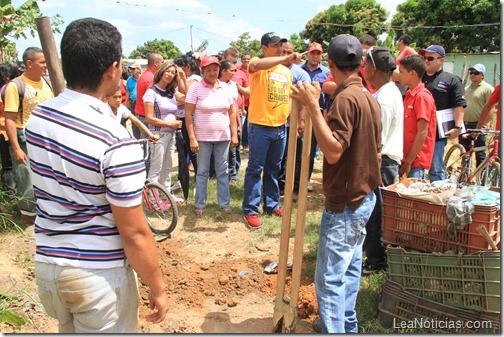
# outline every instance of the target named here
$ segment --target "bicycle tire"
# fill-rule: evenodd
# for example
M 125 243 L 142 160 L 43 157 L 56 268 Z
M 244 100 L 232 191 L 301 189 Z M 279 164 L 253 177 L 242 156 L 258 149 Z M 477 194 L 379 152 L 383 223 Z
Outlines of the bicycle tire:
M 457 183 L 463 183 L 467 182 L 467 167 L 469 160 L 465 154 L 466 150 L 462 145 L 458 144 L 454 144 L 448 151 L 444 157 L 445 173 L 445 178 L 447 179 L 455 176 Z
M 500 187 L 500 164 L 501 163 L 493 161 L 489 166 L 489 172 L 487 176 L 486 171 L 486 169 L 483 169 L 481 173 L 477 175 L 477 184 L 482 186 L 491 187 Z
M 145 184 L 144 191 L 146 192 L 143 196 L 142 205 L 144 214 L 151 231 L 155 234 L 162 234 L 169 235 L 176 227 L 178 220 L 178 210 L 177 205 L 173 197 L 163 185 L 153 182 Z M 144 197 L 147 196 L 148 200 Z

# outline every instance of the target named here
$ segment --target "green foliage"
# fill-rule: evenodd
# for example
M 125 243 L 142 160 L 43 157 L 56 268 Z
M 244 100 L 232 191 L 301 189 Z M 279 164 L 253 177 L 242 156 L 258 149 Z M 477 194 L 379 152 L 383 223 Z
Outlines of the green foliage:
M 207 49 L 209 42 L 206 38 L 194 51 L 195 52 L 203 52 Z
M 16 328 L 20 328 L 23 325 L 28 323 L 29 322 L 25 317 L 21 316 L 17 313 L 9 309 L 0 307 L 0 322 L 10 324 L 16 327 Z
M 18 52 L 15 46 L 15 41 L 21 38 L 26 39 L 28 32 L 30 36 L 35 37 L 35 33 L 37 29 L 35 20 L 42 16 L 36 0 L 27 0 L 17 9 L 12 6 L 11 0 L 2 0 L 0 3 L 0 59 L 0 63 L 17 61 L 18 57 Z M 51 24 L 53 31 L 59 33 L 59 27 L 64 23 L 61 16 L 58 14 L 51 18 Z
M 298 34 L 292 34 L 289 39 L 289 40 L 294 46 L 294 50 L 297 52 L 303 52 L 307 50 L 308 46 L 308 45 L 303 39 L 302 40 Z
M 445 47 L 446 52 L 461 52 L 465 53 L 491 51 L 500 51 L 500 24 L 491 26 L 471 27 L 464 25 L 469 25 L 485 23 L 500 23 L 500 3 L 496 0 L 409 0 L 397 6 L 397 11 L 392 20 L 392 26 L 406 27 L 427 26 L 458 26 L 453 28 L 434 28 L 396 29 L 396 39 L 406 32 L 419 47 L 425 47 L 432 44 L 437 44 Z
M 304 29 L 300 34 L 300 38 L 308 39 L 312 42 L 320 42 L 326 49 L 331 39 L 336 35 L 341 34 L 351 34 L 359 37 L 366 33 L 376 37 L 385 31 L 384 24 L 388 16 L 388 12 L 379 4 L 374 0 L 348 0 L 345 4 L 333 5 L 326 10 L 319 13 L 307 23 Z M 341 25 L 337 27 L 334 23 Z
M 153 52 L 159 53 L 166 60 L 172 59 L 180 55 L 181 51 L 176 47 L 172 41 L 163 39 L 156 39 L 149 41 L 145 42 L 143 46 L 138 46 L 135 50 L 134 49 L 128 57 L 133 59 L 138 58 L 142 58 L 147 59 L 150 53 Z
M 230 45 L 238 49 L 240 55 L 244 52 L 250 52 L 250 53 L 252 57 L 257 56 L 258 56 L 263 53 L 262 52 L 260 41 L 255 39 L 251 40 L 250 34 L 248 32 L 244 32 L 244 33 L 240 35 L 238 40 L 230 42 Z

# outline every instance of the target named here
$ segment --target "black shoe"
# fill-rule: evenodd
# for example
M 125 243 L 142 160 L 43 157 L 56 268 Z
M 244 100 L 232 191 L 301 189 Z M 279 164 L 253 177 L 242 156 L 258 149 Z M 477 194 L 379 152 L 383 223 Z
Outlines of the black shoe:
M 387 269 L 387 266 L 385 265 L 372 265 L 365 263 L 364 263 L 362 267 L 362 271 L 361 274 L 362 276 L 366 276 L 377 273 L 381 271 L 383 271 Z
M 312 326 L 313 330 L 317 332 L 317 333 L 321 333 L 322 329 L 322 325 L 321 320 L 320 318 L 316 318 L 312 323 Z

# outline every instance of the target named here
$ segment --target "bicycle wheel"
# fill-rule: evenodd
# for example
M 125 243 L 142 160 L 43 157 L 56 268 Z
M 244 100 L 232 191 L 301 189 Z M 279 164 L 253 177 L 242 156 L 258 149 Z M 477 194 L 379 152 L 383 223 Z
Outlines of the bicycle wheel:
M 469 158 L 464 153 L 466 152 L 464 147 L 459 144 L 455 144 L 449 149 L 444 158 L 445 170 L 445 178 L 448 179 L 452 177 L 459 183 L 463 183 L 467 182 L 467 169 Z
M 145 217 L 149 226 L 154 234 L 170 234 L 176 227 L 178 220 L 178 209 L 175 201 L 172 196 L 165 187 L 157 183 L 150 182 L 144 187 L 142 204 Z
M 478 185 L 480 185 L 488 187 L 500 187 L 500 163 L 496 162 L 493 162 L 489 165 L 488 174 L 486 168 L 483 169 L 481 173 L 477 176 L 477 181 Z

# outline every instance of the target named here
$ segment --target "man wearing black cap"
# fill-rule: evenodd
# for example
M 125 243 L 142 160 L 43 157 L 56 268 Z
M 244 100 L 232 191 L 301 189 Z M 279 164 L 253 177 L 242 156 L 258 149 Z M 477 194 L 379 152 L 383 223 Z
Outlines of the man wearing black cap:
M 364 87 L 358 73 L 363 53 L 362 46 L 356 37 L 349 35 L 338 35 L 332 39 L 328 48 L 328 65 L 335 82 L 339 84 L 331 98 L 332 102 L 326 118 L 320 114 L 319 100 L 320 86 L 316 81 L 314 86 L 306 82 L 293 87 L 292 97 L 305 105 L 312 119 L 315 136 L 324 155 L 323 172 L 324 193 L 326 197 L 324 210 L 321 222 L 315 279 L 317 298 L 323 333 L 358 333 L 358 328 L 355 304 L 360 282 L 362 262 L 362 245 L 366 234 L 365 227 L 375 205 L 376 198 L 373 192 L 381 183 L 379 158 L 381 143 L 380 105 Z
M 264 200 L 263 209 L 266 214 L 282 217 L 282 210 L 279 205 L 280 199 L 278 176 L 285 147 L 286 131 L 285 125 L 290 112 L 289 94 L 292 81 L 292 72 L 282 64 L 288 62 L 295 64 L 300 61 L 301 55 L 295 52 L 289 55 L 282 56 L 283 43 L 288 39 L 280 38 L 276 33 L 270 32 L 262 35 L 261 42 L 264 58 L 253 58 L 249 64 L 250 84 L 250 102 L 248 116 L 248 122 L 249 160 L 245 175 L 244 188 L 244 196 L 242 207 L 247 223 L 250 227 L 256 228 L 261 227 L 262 223 L 258 215 L 260 202 Z
M 388 186 L 397 182 L 398 178 L 399 165 L 403 156 L 403 130 L 404 108 L 401 92 L 391 80 L 393 73 L 396 68 L 396 58 L 388 47 L 374 46 L 367 50 L 364 66 L 364 78 L 377 90 L 373 95 L 377 100 L 381 108 L 382 135 L 381 140 L 382 147 L 381 154 L 381 176 L 383 185 Z M 387 264 L 385 247 L 381 241 L 381 227 L 382 199 L 381 190 L 375 188 L 376 205 L 366 227 L 367 232 L 363 247 L 366 254 L 366 261 L 363 266 L 363 275 L 386 268 Z
M 432 45 L 422 50 L 418 53 L 423 56 L 426 64 L 426 71 L 423 76 L 422 81 L 433 96 L 435 101 L 437 111 L 448 109 L 453 109 L 455 126 L 443 136 L 436 132 L 436 138 L 434 154 L 429 172 L 429 180 L 432 182 L 445 179 L 444 151 L 448 138 L 452 139 L 458 137 L 462 129 L 464 116 L 464 108 L 466 107 L 465 92 L 461 79 L 456 75 L 443 71 L 443 65 L 446 55 L 444 47 L 437 45 Z

